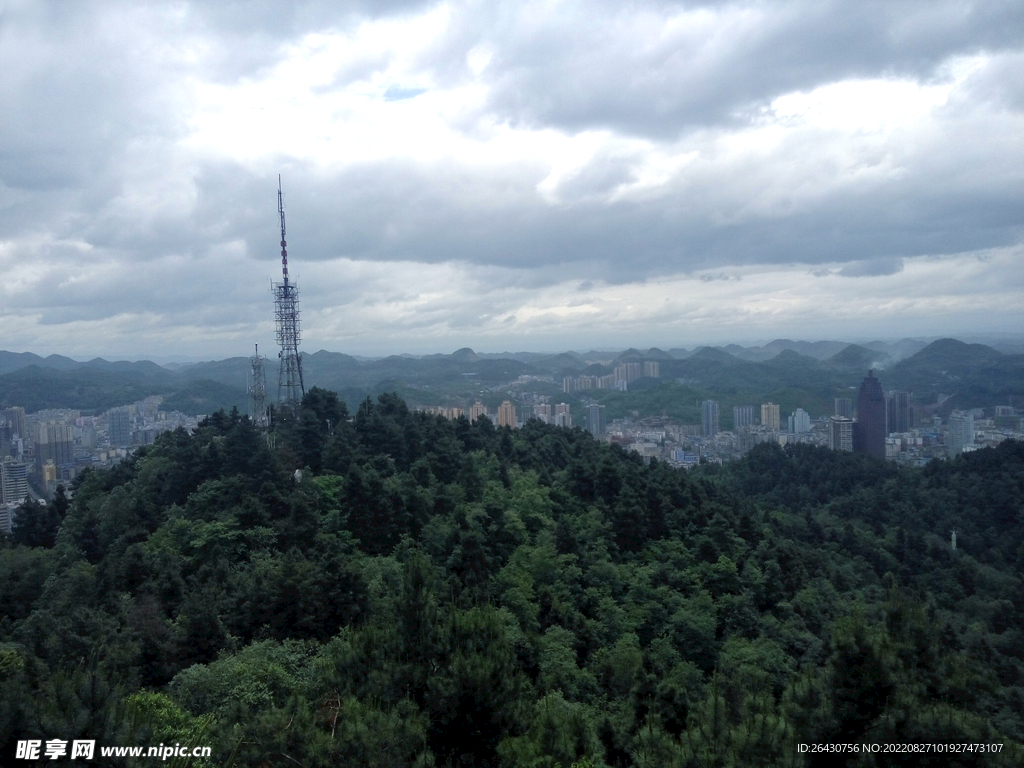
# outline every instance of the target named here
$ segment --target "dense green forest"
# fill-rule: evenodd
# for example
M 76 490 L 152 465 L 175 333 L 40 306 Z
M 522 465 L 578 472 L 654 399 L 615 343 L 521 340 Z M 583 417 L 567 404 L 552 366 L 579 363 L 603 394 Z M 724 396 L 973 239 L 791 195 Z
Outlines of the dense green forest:
M 215 766 L 506 766 L 510 768 L 742 766 L 1024 765 L 1024 445 L 1011 442 L 911 471 L 854 454 L 795 446 L 760 445 L 740 462 L 685 471 L 601 444 L 585 433 L 529 422 L 519 431 L 410 411 L 396 394 L 365 400 L 352 415 L 335 394 L 315 388 L 305 398 L 299 419 L 282 418 L 267 436 L 236 412 L 208 417 L 194 434 L 170 432 L 113 470 L 83 474 L 47 508 L 26 504 L 0 554 L 0 741 L 9 765 L 17 739 L 86 738 L 105 744 L 210 744 Z M 999 751 L 815 754 L 799 744 L 1002 745 Z

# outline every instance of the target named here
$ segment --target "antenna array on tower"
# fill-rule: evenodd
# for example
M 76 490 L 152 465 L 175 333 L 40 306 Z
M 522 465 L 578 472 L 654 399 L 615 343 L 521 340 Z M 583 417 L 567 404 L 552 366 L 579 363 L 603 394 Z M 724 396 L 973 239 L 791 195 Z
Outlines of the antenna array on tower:
M 275 299 L 276 340 L 281 349 L 279 355 L 280 361 L 278 395 L 279 406 L 297 412 L 305 392 L 302 373 L 301 358 L 298 351 L 300 340 L 299 305 L 297 285 L 290 281 L 288 269 L 285 218 L 283 203 L 283 195 L 279 176 L 278 204 L 281 234 L 282 282 L 273 284 L 272 289 Z

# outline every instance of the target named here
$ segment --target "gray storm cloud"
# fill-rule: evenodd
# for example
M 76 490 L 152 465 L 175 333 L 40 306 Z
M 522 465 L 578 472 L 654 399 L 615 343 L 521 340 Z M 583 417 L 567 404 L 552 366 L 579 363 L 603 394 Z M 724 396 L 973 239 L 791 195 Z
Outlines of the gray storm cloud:
M 376 295 L 382 324 L 388 307 L 403 306 L 402 327 L 416 327 L 415 313 L 433 323 L 451 305 L 450 328 L 472 328 L 491 315 L 473 303 L 455 303 L 443 281 L 418 305 L 401 285 L 394 299 L 375 292 L 379 275 L 355 265 L 390 263 L 412 275 L 455 264 L 473 290 L 541 290 L 561 285 L 624 286 L 700 273 L 735 278 L 721 269 L 800 264 L 823 276 L 898 278 L 908 260 L 1020 246 L 1024 205 L 1024 6 L 1018 2 L 798 2 L 351 3 L 8 3 L 0 17 L 0 99 L 0 266 L 6 275 L 2 311 L 50 326 L 141 312 L 161 316 L 169 326 L 200 318 L 214 325 L 262 324 L 267 280 L 276 270 L 275 176 L 284 174 L 290 245 L 297 266 L 345 264 L 347 278 L 310 285 L 304 295 L 310 312 L 346 307 Z M 211 113 L 229 113 L 248 88 L 261 109 L 225 123 L 235 132 L 212 142 L 198 140 Z M 353 136 L 372 119 L 395 128 L 394 151 L 368 150 Z M 520 297 L 500 304 L 517 327 L 530 325 Z M 315 56 L 337 38 L 342 53 L 323 66 Z M 862 101 L 843 113 L 844 88 Z M 32 344 L 31 325 L 22 325 L 23 345 Z M 977 293 L 993 289 L 979 274 Z M 406 33 L 412 45 L 388 43 Z

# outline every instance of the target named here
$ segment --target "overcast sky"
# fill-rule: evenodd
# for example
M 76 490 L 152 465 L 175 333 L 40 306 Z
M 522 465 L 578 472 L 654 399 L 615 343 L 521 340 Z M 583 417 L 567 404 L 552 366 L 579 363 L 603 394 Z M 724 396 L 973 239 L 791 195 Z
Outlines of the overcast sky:
M 1017 0 L 793 0 L 789 2 L 468 1 L 464 2 L 0 2 L 0 349 L 72 356 L 219 358 L 273 349 L 271 279 L 280 279 L 276 178 L 283 176 L 290 266 L 302 299 L 303 349 L 377 355 L 389 353 L 687 346 L 747 339 L 892 337 L 1021 331 L 1024 325 L 1024 4 Z

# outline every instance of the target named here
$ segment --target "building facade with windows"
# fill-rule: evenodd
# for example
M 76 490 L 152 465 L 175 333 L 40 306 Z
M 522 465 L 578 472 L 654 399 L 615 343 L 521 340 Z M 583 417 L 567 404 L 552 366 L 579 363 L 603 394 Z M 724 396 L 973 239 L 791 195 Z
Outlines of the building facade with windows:
M 702 410 L 702 434 L 706 437 L 712 437 L 718 434 L 719 430 L 719 402 L 712 400 L 707 400 L 702 402 L 701 406 Z
M 872 369 L 862 382 L 857 399 L 857 415 L 854 431 L 854 451 L 885 460 L 885 440 L 887 433 L 886 399 L 879 380 L 875 376 Z
M 498 426 L 508 426 L 514 428 L 517 426 L 517 420 L 515 407 L 510 401 L 506 400 L 498 407 L 497 422 Z

